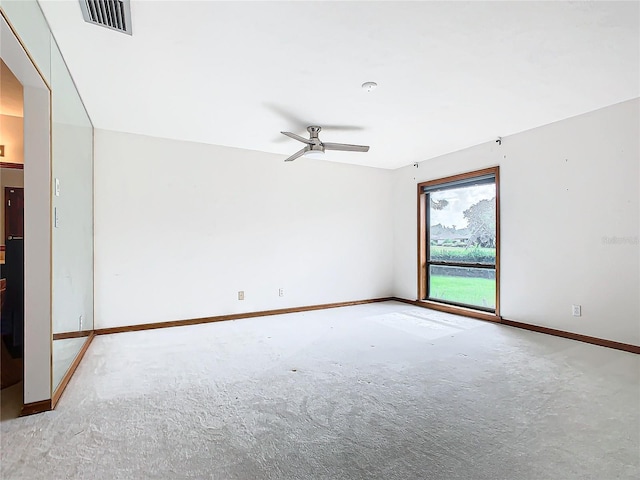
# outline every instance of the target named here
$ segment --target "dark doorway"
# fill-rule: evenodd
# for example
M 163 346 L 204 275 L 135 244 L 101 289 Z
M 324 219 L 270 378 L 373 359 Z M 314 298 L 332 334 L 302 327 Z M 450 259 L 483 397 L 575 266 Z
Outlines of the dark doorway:
M 4 228 L 5 262 L 2 266 L 2 292 L 0 325 L 2 356 L 1 384 L 3 388 L 14 384 L 21 380 L 23 375 L 22 358 L 24 335 L 24 194 L 24 188 L 14 187 L 5 187 L 4 198 Z
M 5 240 L 10 238 L 17 237 L 22 238 L 24 234 L 24 189 L 16 187 L 5 187 Z

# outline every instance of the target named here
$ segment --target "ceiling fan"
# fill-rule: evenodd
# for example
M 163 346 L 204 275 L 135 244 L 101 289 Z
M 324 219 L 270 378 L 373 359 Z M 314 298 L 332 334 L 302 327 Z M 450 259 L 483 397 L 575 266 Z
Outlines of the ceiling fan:
M 321 126 L 308 126 L 307 129 L 310 135 L 309 139 L 290 132 L 280 132 L 289 137 L 306 144 L 306 146 L 286 159 L 284 161 L 292 161 L 304 155 L 306 156 L 321 157 L 325 152 L 325 150 L 350 151 L 359 152 L 366 152 L 369 150 L 369 146 L 354 145 L 337 143 L 321 142 L 318 135 L 321 130 Z

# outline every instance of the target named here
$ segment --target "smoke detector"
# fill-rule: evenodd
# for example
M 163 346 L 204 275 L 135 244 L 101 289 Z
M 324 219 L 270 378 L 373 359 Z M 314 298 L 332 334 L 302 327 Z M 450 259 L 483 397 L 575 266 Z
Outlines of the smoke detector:
M 361 87 L 366 91 L 369 92 L 373 91 L 377 86 L 377 83 L 369 81 L 370 82 L 367 82 L 363 83 Z

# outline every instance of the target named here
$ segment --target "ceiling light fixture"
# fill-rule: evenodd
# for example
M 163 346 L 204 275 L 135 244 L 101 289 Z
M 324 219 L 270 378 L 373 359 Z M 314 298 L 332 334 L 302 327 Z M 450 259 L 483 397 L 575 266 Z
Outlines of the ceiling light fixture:
M 325 151 L 323 150 L 309 150 L 303 154 L 305 157 L 313 159 L 324 159 Z
M 377 87 L 377 83 L 373 82 L 364 82 L 361 87 L 368 92 L 370 92 L 374 90 Z

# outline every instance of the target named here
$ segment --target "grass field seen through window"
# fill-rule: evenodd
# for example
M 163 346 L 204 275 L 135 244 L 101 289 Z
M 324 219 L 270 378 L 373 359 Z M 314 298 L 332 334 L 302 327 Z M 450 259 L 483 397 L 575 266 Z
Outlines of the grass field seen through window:
M 495 287 L 496 283 L 494 279 L 454 276 L 430 275 L 430 298 L 453 302 L 490 308 L 495 308 L 496 289 Z

